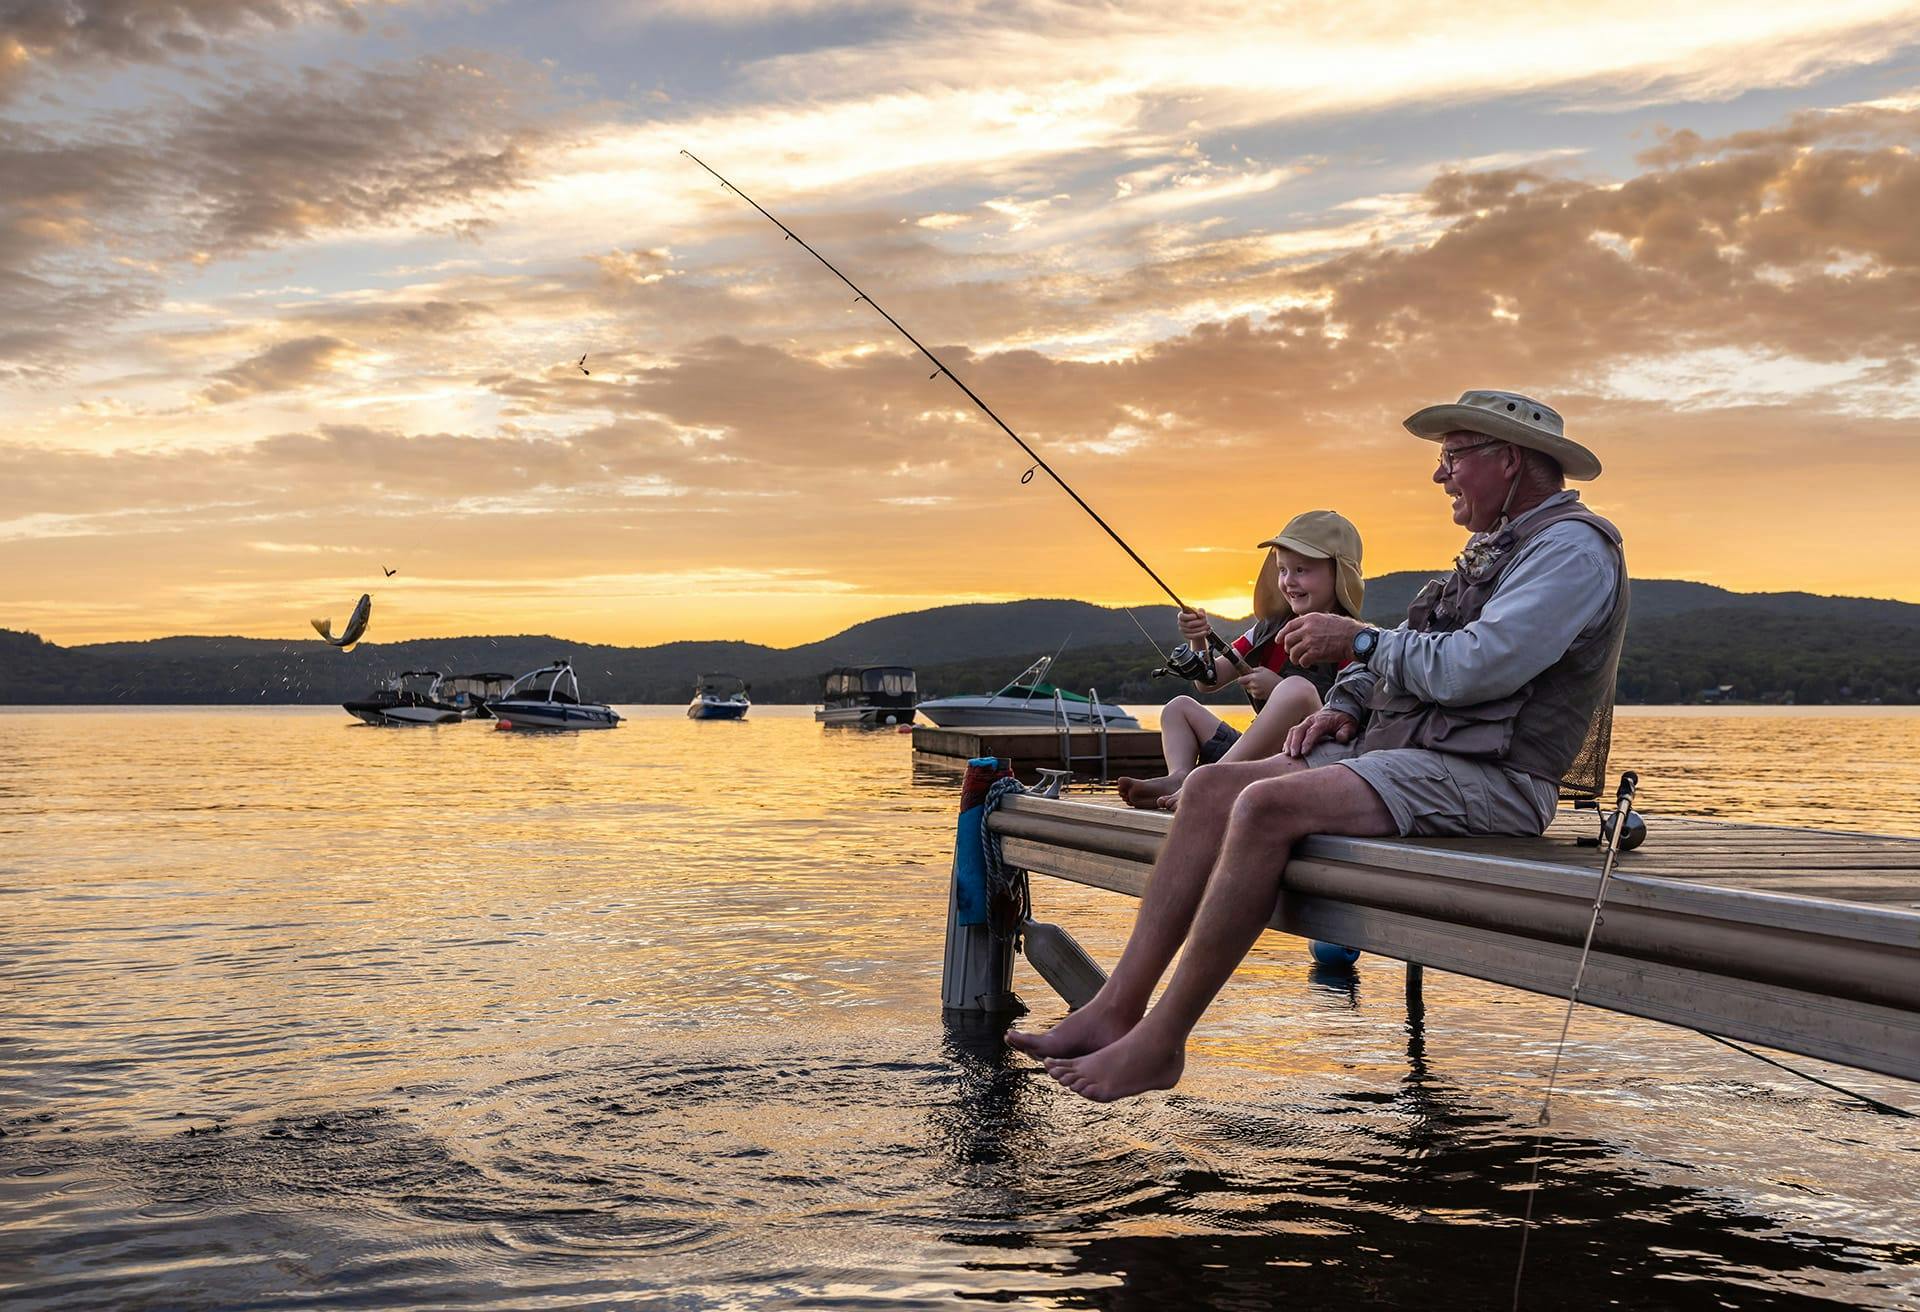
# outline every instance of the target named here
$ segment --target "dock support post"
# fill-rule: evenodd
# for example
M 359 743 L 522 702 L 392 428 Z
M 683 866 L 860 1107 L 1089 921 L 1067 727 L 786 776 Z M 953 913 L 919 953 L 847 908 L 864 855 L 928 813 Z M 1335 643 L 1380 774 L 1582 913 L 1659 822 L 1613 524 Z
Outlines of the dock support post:
M 942 986 L 943 1008 L 952 1012 L 1017 1015 L 1026 1009 L 1011 987 L 1014 935 L 995 934 L 982 850 L 983 804 L 988 789 L 995 779 L 1011 775 L 1011 768 L 992 756 L 970 759 L 963 784 L 950 889 Z
M 1409 1020 L 1417 1024 L 1424 1019 L 1424 967 L 1418 962 L 1408 962 L 1406 966 L 1405 993 Z

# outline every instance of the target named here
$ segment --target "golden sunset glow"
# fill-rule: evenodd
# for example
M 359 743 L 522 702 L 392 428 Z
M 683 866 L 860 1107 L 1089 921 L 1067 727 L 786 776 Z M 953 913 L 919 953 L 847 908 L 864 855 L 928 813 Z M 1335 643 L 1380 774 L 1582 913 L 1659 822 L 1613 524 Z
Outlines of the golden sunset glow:
M 377 639 L 507 631 L 636 644 L 713 636 L 789 646 L 877 615 L 958 601 L 1058 595 L 1106 604 L 1154 600 L 1152 585 L 1009 441 L 798 247 L 677 152 L 691 148 L 841 265 L 1015 427 L 1185 596 L 1243 613 L 1262 540 L 1301 509 L 1337 507 L 1362 528 L 1368 574 L 1443 564 L 1461 543 L 1404 414 L 1475 386 L 1525 390 L 1554 404 L 1607 470 L 1584 494 L 1623 528 L 1635 576 L 1920 600 L 1920 538 L 1910 524 L 1920 470 L 1920 11 L 1886 0 L 1799 5 L 1354 4 L 1105 6 L 754 2 L 572 7 L 234 0 L 188 7 L 132 0 L 92 23 L 57 5 L 0 27 L 0 623 L 68 643 L 186 633 L 293 637 L 371 588 Z

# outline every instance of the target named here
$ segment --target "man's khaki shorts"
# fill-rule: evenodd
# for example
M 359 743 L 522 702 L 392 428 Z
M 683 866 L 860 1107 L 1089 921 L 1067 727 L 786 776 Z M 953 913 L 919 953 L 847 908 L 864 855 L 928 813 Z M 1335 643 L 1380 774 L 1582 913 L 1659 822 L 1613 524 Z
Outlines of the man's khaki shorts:
M 1353 754 L 1353 746 L 1325 742 L 1314 748 L 1306 758 L 1311 767 L 1339 764 L 1359 775 L 1385 803 L 1401 836 L 1451 836 L 1543 833 L 1558 807 L 1556 785 L 1485 761 L 1422 749 L 1400 748 Z

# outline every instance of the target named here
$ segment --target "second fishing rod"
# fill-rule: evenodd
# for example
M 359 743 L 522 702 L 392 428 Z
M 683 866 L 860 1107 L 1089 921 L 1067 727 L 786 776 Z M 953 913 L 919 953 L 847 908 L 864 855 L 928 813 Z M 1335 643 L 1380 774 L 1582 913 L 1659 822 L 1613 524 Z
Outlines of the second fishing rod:
M 725 188 L 734 193 L 782 231 L 787 239 L 796 242 L 856 294 L 856 301 L 865 301 L 935 367 L 931 378 L 946 377 L 1035 463 L 1022 476 L 1022 483 L 1029 482 L 1035 469 L 1042 470 L 1127 554 L 1182 611 L 1190 609 L 1152 567 L 1011 427 L 1007 424 L 926 346 L 831 262 L 773 214 L 688 150 L 679 152 L 714 177 Z M 1207 650 L 1225 657 L 1245 674 L 1253 671 L 1239 652 L 1219 638 L 1208 625 Z

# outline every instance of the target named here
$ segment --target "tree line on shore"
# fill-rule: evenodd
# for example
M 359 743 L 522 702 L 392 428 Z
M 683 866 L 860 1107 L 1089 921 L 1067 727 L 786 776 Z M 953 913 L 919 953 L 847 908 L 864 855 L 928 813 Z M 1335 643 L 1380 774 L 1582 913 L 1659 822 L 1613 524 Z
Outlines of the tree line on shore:
M 750 680 L 755 701 L 781 705 L 818 702 L 821 676 L 836 660 L 826 653 L 784 652 L 743 643 L 671 644 L 669 650 L 572 645 L 550 637 L 472 638 L 366 646 L 346 655 L 310 642 L 225 638 L 169 639 L 154 643 L 65 649 L 23 632 L 0 630 L 0 702 L 19 704 L 326 704 L 359 697 L 383 679 L 408 668 L 521 672 L 570 652 L 588 697 L 626 703 L 673 703 L 689 697 L 696 674 L 725 668 Z M 1634 619 L 1621 660 L 1617 699 L 1624 703 L 1745 702 L 1807 704 L 1920 704 L 1920 624 L 1865 618 L 1844 625 L 1792 614 L 1704 610 Z M 1066 647 L 1047 677 L 1063 688 L 1137 706 L 1154 705 L 1191 688 L 1178 680 L 1152 677 L 1157 656 L 1137 633 L 1132 641 Z M 915 660 L 922 696 L 994 691 L 1046 650 L 1008 635 L 1007 650 L 960 660 Z M 1243 698 L 1229 689 L 1205 699 L 1228 706 Z

